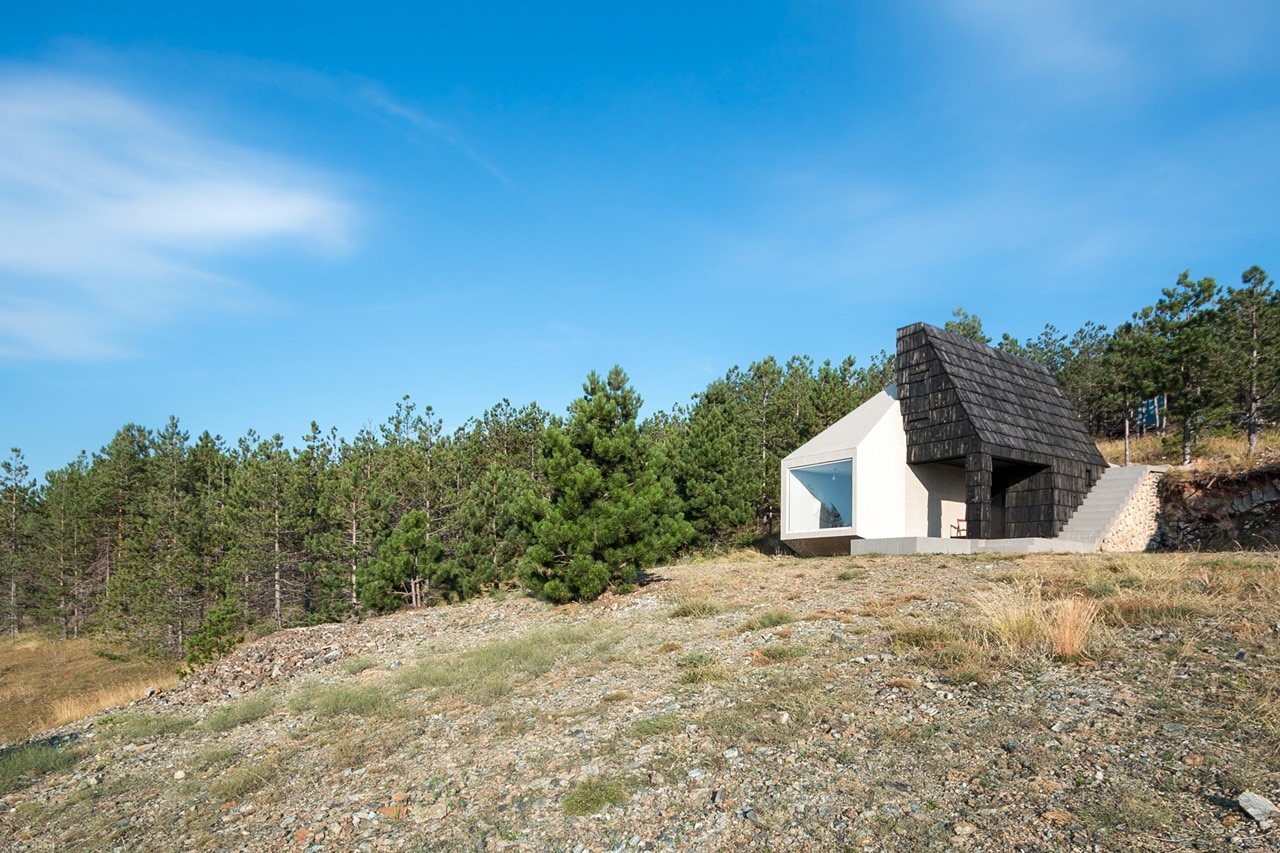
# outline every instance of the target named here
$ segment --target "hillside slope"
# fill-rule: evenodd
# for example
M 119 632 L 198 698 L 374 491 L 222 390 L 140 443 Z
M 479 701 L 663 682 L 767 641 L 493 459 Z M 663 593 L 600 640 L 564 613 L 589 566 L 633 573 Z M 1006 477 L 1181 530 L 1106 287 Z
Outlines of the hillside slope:
M 263 850 L 512 849 L 1081 849 L 1274 849 L 1280 837 L 1239 810 L 1234 799 L 1247 789 L 1280 803 L 1280 581 L 1276 556 L 1036 556 L 1015 560 L 932 557 L 796 560 L 746 556 L 664 568 L 635 593 L 557 609 L 526 598 L 478 601 L 349 624 L 284 631 L 251 644 L 166 693 L 75 725 L 0 755 L 0 841 L 14 850 L 139 849 Z

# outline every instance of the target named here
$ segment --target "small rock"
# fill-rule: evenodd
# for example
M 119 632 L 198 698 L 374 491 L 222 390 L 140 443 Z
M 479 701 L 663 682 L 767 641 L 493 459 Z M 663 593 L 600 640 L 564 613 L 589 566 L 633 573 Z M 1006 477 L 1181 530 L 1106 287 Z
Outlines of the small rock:
M 790 714 L 784 711 L 779 714 L 777 720 L 779 724 L 784 726 L 789 724 L 791 719 Z
M 186 778 L 186 773 L 182 770 L 176 770 L 173 775 L 174 780 L 180 781 Z
M 1241 808 L 1264 829 L 1269 829 L 1273 820 L 1280 819 L 1280 810 L 1268 799 L 1251 791 L 1245 791 L 1239 797 L 1237 801 Z

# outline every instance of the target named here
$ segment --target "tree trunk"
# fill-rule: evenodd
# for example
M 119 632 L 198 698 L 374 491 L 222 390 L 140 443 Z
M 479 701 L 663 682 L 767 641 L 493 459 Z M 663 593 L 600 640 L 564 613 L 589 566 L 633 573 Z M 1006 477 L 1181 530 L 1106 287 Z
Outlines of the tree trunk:
M 358 525 L 356 517 L 356 505 L 352 503 L 352 517 L 350 531 L 351 557 L 350 568 L 350 587 L 351 597 L 350 602 L 353 608 L 359 608 L 357 569 L 358 558 L 356 551 L 358 543 Z
M 1131 420 L 1130 410 L 1126 408 L 1124 423 L 1124 465 L 1129 466 L 1131 462 L 1130 418 Z
M 274 600 L 274 613 L 277 624 L 277 630 L 282 630 L 282 585 L 280 513 L 278 506 L 274 513 L 274 540 L 273 544 L 274 556 L 273 588 Z
M 1247 427 L 1248 445 L 1248 456 L 1255 456 L 1257 449 L 1259 427 L 1261 419 L 1261 404 L 1258 386 L 1259 360 L 1258 335 L 1258 325 L 1255 314 L 1252 324 L 1252 347 L 1250 361 L 1250 398 Z

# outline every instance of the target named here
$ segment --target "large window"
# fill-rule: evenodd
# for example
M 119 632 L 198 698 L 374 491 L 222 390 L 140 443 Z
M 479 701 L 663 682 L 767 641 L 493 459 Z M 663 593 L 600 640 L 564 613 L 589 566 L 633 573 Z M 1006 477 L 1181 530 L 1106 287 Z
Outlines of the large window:
M 788 480 L 788 509 L 787 530 L 792 533 L 851 527 L 853 522 L 852 486 L 853 482 L 853 459 L 846 459 L 822 464 L 790 469 Z

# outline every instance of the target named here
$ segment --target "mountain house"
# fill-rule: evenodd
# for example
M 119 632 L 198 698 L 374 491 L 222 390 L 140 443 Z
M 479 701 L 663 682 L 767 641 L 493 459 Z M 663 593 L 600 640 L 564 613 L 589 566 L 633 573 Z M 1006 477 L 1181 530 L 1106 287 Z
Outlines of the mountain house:
M 1160 471 L 1139 466 L 1120 477 L 1088 524 L 1071 520 L 1109 467 L 1050 373 L 1044 366 L 919 322 L 897 330 L 896 382 L 781 460 L 781 538 L 799 554 L 820 555 L 879 552 L 884 553 L 1061 550 L 1097 550 L 1136 495 L 1149 493 Z M 1124 547 L 1113 550 L 1140 550 L 1146 541 L 1140 534 Z M 1140 527 L 1153 526 L 1143 509 Z

